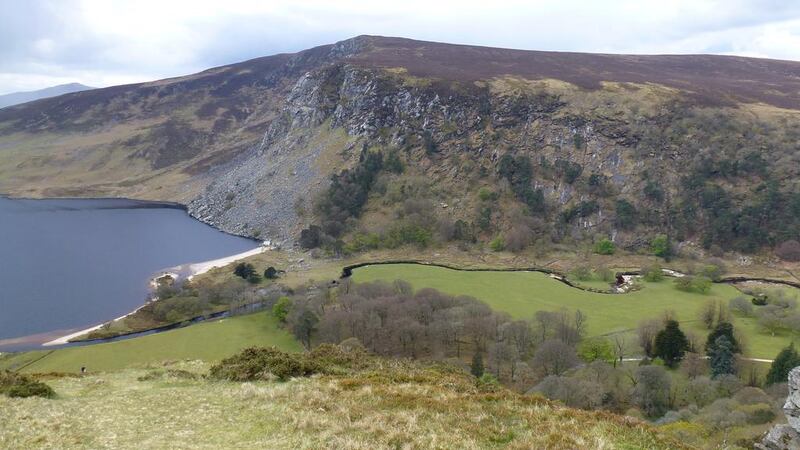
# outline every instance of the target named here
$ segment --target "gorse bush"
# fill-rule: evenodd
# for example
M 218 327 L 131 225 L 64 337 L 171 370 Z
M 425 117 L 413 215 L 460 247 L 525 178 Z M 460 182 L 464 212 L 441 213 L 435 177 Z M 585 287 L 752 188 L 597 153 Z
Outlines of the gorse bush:
M 301 353 L 288 353 L 274 348 L 248 348 L 212 367 L 210 371 L 210 378 L 232 381 L 246 381 L 269 380 L 274 377 L 282 381 L 295 377 L 304 377 L 319 373 L 329 374 L 344 373 L 356 369 L 362 369 L 368 367 L 370 360 L 368 355 L 357 347 L 351 347 L 348 351 L 337 345 L 323 344 L 309 352 Z
M 18 397 L 22 398 L 35 396 L 47 398 L 51 398 L 55 396 L 55 392 L 46 384 L 33 379 L 28 376 L 8 371 L 0 372 L 0 394 L 12 397 Z
M 496 252 L 503 251 L 505 248 L 505 241 L 503 237 L 501 236 L 496 236 L 489 244 L 491 250 Z
M 684 276 L 675 279 L 675 284 L 678 289 L 689 292 L 696 292 L 704 294 L 708 293 L 711 289 L 712 285 L 711 279 L 703 276 Z
M 595 246 L 595 253 L 603 255 L 610 255 L 614 254 L 615 250 L 615 245 L 610 239 L 604 238 L 598 242 Z
M 657 264 L 653 264 L 642 269 L 641 272 L 643 277 L 645 281 L 652 282 L 658 282 L 663 280 L 664 276 L 661 266 Z
M 651 250 L 655 256 L 666 258 L 671 255 L 671 245 L 668 236 L 661 234 L 663 235 L 658 235 L 652 240 L 651 245 Z

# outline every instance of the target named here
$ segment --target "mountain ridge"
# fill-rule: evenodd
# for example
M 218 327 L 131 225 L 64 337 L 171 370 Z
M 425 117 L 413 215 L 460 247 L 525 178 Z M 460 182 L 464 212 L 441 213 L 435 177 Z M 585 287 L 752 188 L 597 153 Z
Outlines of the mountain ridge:
M 77 83 L 68 83 L 31 91 L 26 91 L 16 92 L 0 95 L 0 108 L 4 108 L 37 100 L 77 92 L 94 89 L 93 87 L 88 86 Z
M 368 190 L 365 203 L 352 210 L 346 230 L 330 229 L 329 237 L 351 239 L 353 233 L 386 233 L 398 204 L 380 192 L 418 176 L 429 181 L 425 196 L 433 203 L 452 205 L 435 213 L 436 220 L 467 222 L 472 239 L 483 241 L 497 235 L 509 237 L 521 226 L 526 236 L 552 235 L 555 242 L 590 239 L 607 234 L 633 250 L 659 232 L 674 235 L 677 240 L 703 241 L 704 246 L 735 240 L 739 250 L 752 251 L 797 236 L 791 210 L 798 201 L 796 125 L 800 108 L 800 63 L 729 56 L 679 55 L 634 56 L 509 50 L 369 36 L 361 36 L 295 53 L 267 56 L 171 79 L 87 91 L 0 110 L 0 192 L 24 196 L 118 196 L 186 203 L 192 215 L 231 233 L 294 242 L 302 228 L 336 220 L 312 206 L 329 193 L 331 176 L 357 167 L 364 149 L 395 155 L 407 170 L 404 174 L 378 173 L 377 191 Z M 482 186 L 500 195 L 495 206 L 477 199 L 474 190 Z M 763 193 L 771 181 L 775 192 L 782 207 L 767 206 Z M 514 217 L 521 202 L 528 208 L 526 216 L 546 224 L 544 228 Z M 746 239 L 753 227 L 770 230 L 766 237 L 754 243 Z M 627 225 L 619 213 L 633 206 L 637 223 Z M 723 196 L 724 202 L 710 203 L 703 199 Z

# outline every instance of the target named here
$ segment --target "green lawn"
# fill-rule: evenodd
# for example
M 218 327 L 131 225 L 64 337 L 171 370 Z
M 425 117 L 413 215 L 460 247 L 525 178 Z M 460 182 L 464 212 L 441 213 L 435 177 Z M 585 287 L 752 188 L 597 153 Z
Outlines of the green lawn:
M 224 319 L 123 341 L 79 347 L 74 347 L 50 351 L 40 351 L 28 352 L 0 359 L 0 369 L 19 367 L 21 361 L 42 357 L 29 365 L 24 366 L 22 372 L 78 372 L 81 366 L 86 366 L 91 372 L 110 371 L 169 360 L 198 359 L 209 361 L 216 361 L 229 356 L 248 346 L 275 346 L 287 351 L 300 351 L 300 344 L 287 332 L 279 328 L 276 319 L 266 312 Z
M 537 272 L 482 272 L 460 271 L 437 267 L 408 264 L 397 265 L 375 265 L 355 269 L 353 277 L 356 282 L 403 279 L 411 283 L 416 288 L 430 287 L 452 294 L 473 296 L 485 302 L 496 310 L 506 312 L 515 318 L 530 319 L 537 310 L 580 309 L 588 315 L 588 333 L 594 336 L 634 329 L 641 320 L 660 316 L 664 310 L 673 310 L 685 328 L 703 336 L 708 333 L 697 320 L 698 311 L 707 300 L 716 299 L 726 302 L 742 293 L 730 285 L 715 284 L 709 294 L 700 294 L 681 291 L 675 288 L 671 278 L 657 283 L 641 282 L 644 289 L 626 294 L 601 294 L 588 292 L 573 288 Z M 757 358 L 771 359 L 793 339 L 789 334 L 773 336 L 760 332 L 755 319 L 738 317 L 734 319 L 734 326 L 746 335 L 746 355 Z

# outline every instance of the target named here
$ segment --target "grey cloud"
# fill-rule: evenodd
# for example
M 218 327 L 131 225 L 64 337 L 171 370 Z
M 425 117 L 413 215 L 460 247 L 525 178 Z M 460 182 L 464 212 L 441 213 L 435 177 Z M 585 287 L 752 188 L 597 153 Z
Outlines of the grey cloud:
M 737 53 L 800 59 L 800 51 L 769 39 L 759 39 L 780 24 L 800 20 L 800 2 L 773 0 L 686 0 L 667 3 L 626 0 L 593 1 L 567 0 L 535 2 L 431 3 L 431 9 L 410 2 L 385 4 L 377 2 L 358 5 L 334 2 L 309 4 L 302 2 L 279 2 L 283 7 L 272 10 L 254 7 L 252 14 L 246 6 L 233 13 L 224 2 L 186 3 L 186 9 L 169 18 L 155 15 L 168 14 L 154 7 L 153 18 L 164 19 L 163 37 L 159 31 L 138 32 L 132 23 L 128 34 L 113 34 L 87 19 L 92 5 L 80 0 L 0 0 L 0 93 L 27 88 L 40 88 L 50 80 L 70 80 L 95 85 L 151 79 L 185 74 L 215 66 L 281 52 L 292 52 L 362 34 L 379 34 L 460 43 L 532 49 L 593 52 L 690 53 Z M 216 8 L 211 15 L 192 15 L 194 8 Z M 800 25 L 788 28 L 793 36 L 800 36 Z

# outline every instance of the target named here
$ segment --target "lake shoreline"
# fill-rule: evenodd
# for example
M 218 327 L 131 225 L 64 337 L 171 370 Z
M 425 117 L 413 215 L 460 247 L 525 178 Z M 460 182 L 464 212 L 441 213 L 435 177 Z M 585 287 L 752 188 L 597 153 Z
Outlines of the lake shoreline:
M 188 263 L 161 270 L 157 274 L 150 278 L 151 285 L 156 279 L 168 274 L 174 277 L 176 281 L 182 277 L 190 281 L 194 276 L 201 275 L 215 268 L 224 267 L 235 262 L 248 257 L 263 253 L 271 248 L 268 242 L 263 242 L 260 246 L 254 249 L 228 256 L 207 261 L 192 263 Z M 158 301 L 158 297 L 146 302 L 134 310 L 124 315 L 109 321 L 98 324 L 76 332 L 71 333 L 41 344 L 42 347 L 49 347 L 70 344 L 72 340 L 88 334 L 101 328 L 107 324 L 119 321 L 131 316 L 150 304 Z M 152 329 L 136 331 L 136 333 L 151 331 L 164 327 L 157 327 Z M 82 339 L 73 342 L 90 342 L 95 339 Z M 95 340 L 99 341 L 104 341 L 110 338 L 104 338 Z
M 124 197 L 77 197 L 73 196 L 65 197 L 33 197 L 17 196 L 5 193 L 0 193 L 0 199 L 45 201 L 50 200 L 76 200 L 121 201 L 133 203 L 131 205 L 115 208 L 98 208 L 101 209 L 159 209 L 159 208 L 180 210 L 185 212 L 191 218 L 218 231 L 227 235 L 243 238 L 258 242 L 262 242 L 262 240 L 249 235 L 230 232 L 222 229 L 214 223 L 205 221 L 191 213 L 187 204 L 172 201 L 143 199 Z
M 112 210 L 155 210 L 164 209 L 181 211 L 193 222 L 208 227 L 207 233 L 219 233 L 244 240 L 244 248 L 240 247 L 243 251 L 231 248 L 236 253 L 216 259 L 213 251 L 187 252 L 189 262 L 171 267 L 183 267 L 187 277 L 205 272 L 215 267 L 264 251 L 263 242 L 250 236 L 242 236 L 224 231 L 189 214 L 187 205 L 178 202 L 118 197 L 38 197 L 16 196 L 0 192 L 0 200 L 7 202 L 13 211 L 18 207 L 12 205 L 19 201 L 21 205 L 43 202 L 40 210 L 65 211 L 74 211 L 109 210 L 109 214 L 115 214 Z M 95 330 L 110 322 L 121 320 L 135 313 L 149 304 L 153 300 L 144 301 L 150 296 L 146 293 L 139 301 L 135 309 L 110 321 L 106 321 L 90 327 L 72 328 L 44 328 L 49 331 L 31 333 L 21 333 L 0 339 L 0 348 L 4 351 L 20 351 L 34 347 L 41 349 L 63 345 L 70 340 Z M 142 278 L 145 285 L 154 277 L 171 269 L 160 269 Z M 192 258 L 192 254 L 199 257 L 203 252 L 214 259 Z M 205 247 L 205 240 L 200 240 L 200 247 Z M 26 206 L 20 206 L 22 212 Z M 73 205 L 71 201 L 80 202 Z M 155 212 L 146 214 L 160 214 Z M 249 249 L 246 242 L 250 242 Z

